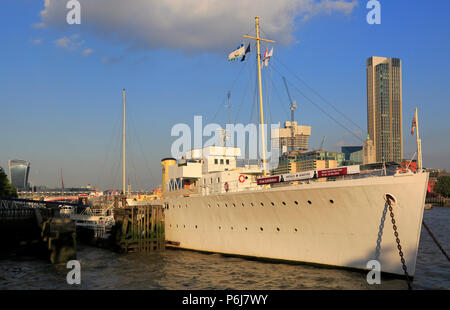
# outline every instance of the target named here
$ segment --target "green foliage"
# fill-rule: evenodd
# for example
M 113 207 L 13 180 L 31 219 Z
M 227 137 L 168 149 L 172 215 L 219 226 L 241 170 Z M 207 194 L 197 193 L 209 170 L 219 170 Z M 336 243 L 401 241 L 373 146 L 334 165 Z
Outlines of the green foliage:
M 434 188 L 434 191 L 437 193 L 447 197 L 450 197 L 450 175 L 439 176 Z
M 7 176 L 2 167 L 0 167 L 0 198 L 17 197 L 17 191 L 15 187 L 10 183 Z

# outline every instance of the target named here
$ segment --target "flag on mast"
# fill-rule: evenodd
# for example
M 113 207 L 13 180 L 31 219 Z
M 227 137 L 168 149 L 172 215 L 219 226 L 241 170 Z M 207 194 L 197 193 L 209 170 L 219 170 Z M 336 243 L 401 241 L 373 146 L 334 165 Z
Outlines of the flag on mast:
M 411 135 L 413 135 L 416 127 L 416 120 L 414 115 L 412 123 Z
M 267 47 L 262 61 L 266 68 L 267 67 L 268 67 L 269 60 L 273 55 L 273 46 L 268 54 L 268 50 Z
M 229 61 L 234 60 L 241 57 L 245 54 L 245 46 L 243 43 L 239 45 L 236 50 L 235 50 L 228 55 L 228 59 Z
M 247 53 L 249 53 L 251 51 L 250 48 L 250 43 L 249 43 L 241 60 L 241 62 L 245 60 Z

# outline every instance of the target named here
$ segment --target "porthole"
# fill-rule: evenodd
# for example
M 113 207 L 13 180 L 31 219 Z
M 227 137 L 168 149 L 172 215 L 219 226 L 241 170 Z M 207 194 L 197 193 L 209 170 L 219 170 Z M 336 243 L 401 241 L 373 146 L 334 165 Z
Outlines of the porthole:
M 283 201 L 282 204 L 285 205 L 286 205 L 286 202 Z
M 211 208 L 211 206 L 212 205 L 208 204 L 208 207 Z
M 295 204 L 298 205 L 298 201 L 294 201 Z
M 250 203 L 253 208 L 254 204 L 251 202 L 252 203 Z
M 195 226 L 196 230 L 198 227 L 196 224 Z
M 219 204 L 217 204 L 217 207 L 219 207 Z
M 233 230 L 233 227 L 231 227 L 231 230 Z
M 293 230 L 296 232 L 298 232 L 298 229 L 296 228 Z
M 186 204 L 185 207 L 186 208 L 189 206 Z
M 233 203 L 233 207 L 236 207 L 235 203 Z
M 263 231 L 263 227 L 260 227 L 260 230 Z
M 185 224 L 184 226 L 183 224 L 183 228 L 186 228 Z
M 246 227 L 244 227 L 247 232 L 248 228 Z
M 278 227 L 276 228 L 279 233 L 280 229 L 280 228 Z
M 330 203 L 333 204 L 334 202 L 334 200 L 330 199 Z
M 178 224 L 176 226 L 178 229 Z
M 260 202 L 261 206 L 264 206 L 263 202 Z
M 308 204 L 312 204 L 312 203 L 309 199 L 308 202 L 307 200 Z
M 219 226 L 219 231 L 221 228 L 221 226 Z
M 242 205 L 243 208 L 245 206 L 243 202 Z
M 181 208 L 181 205 L 179 205 L 179 208 Z

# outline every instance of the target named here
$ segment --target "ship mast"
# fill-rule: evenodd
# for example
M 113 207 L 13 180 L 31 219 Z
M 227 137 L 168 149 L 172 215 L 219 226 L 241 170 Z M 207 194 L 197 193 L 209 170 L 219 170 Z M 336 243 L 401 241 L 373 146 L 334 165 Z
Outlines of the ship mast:
M 276 42 L 271 40 L 260 38 L 259 25 L 259 16 L 255 16 L 256 37 L 246 36 L 248 35 L 243 35 L 244 39 L 245 38 L 255 39 L 257 44 L 257 52 L 258 72 L 259 90 L 260 112 L 261 137 L 262 148 L 263 158 L 263 175 L 266 176 L 267 174 L 266 165 L 266 161 L 264 131 L 264 127 L 263 104 L 262 90 L 261 71 L 261 60 L 260 45 L 260 41 L 270 42 L 271 44 Z
M 418 170 L 421 171 L 422 169 L 422 157 L 421 144 L 421 140 L 419 134 L 419 126 L 418 117 L 417 106 L 415 109 L 415 120 L 417 143 L 417 154 L 418 154 L 417 158 L 418 166 Z
M 123 155 L 123 195 L 127 194 L 126 193 L 126 181 L 125 176 L 126 170 L 126 166 L 125 161 L 126 163 L 125 156 L 125 138 L 126 140 L 125 131 L 125 89 L 123 89 L 123 151 L 122 149 Z

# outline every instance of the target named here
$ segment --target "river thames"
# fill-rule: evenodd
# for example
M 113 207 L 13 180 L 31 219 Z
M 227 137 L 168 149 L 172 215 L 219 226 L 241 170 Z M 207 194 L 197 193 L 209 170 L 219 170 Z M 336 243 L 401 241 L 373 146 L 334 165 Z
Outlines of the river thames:
M 29 257 L 11 257 L 0 261 L 0 289 L 128 289 L 176 289 L 180 290 L 191 289 L 222 289 L 253 290 L 266 289 L 295 290 L 376 289 L 402 290 L 407 288 L 406 280 L 381 276 L 381 285 L 369 285 L 366 281 L 366 273 L 362 272 L 297 264 L 274 263 L 220 255 L 168 249 L 162 253 L 121 255 L 110 251 L 80 244 L 77 257 L 81 265 L 81 285 L 68 285 L 65 278 L 69 270 L 63 265 L 52 265 L 46 261 Z M 413 289 L 450 289 L 450 265 L 424 228 L 422 228 L 415 278 L 413 284 Z M 448 226 L 450 222 L 450 208 L 435 208 L 424 211 L 424 219 L 447 253 L 450 248 L 450 237 L 448 233 Z

